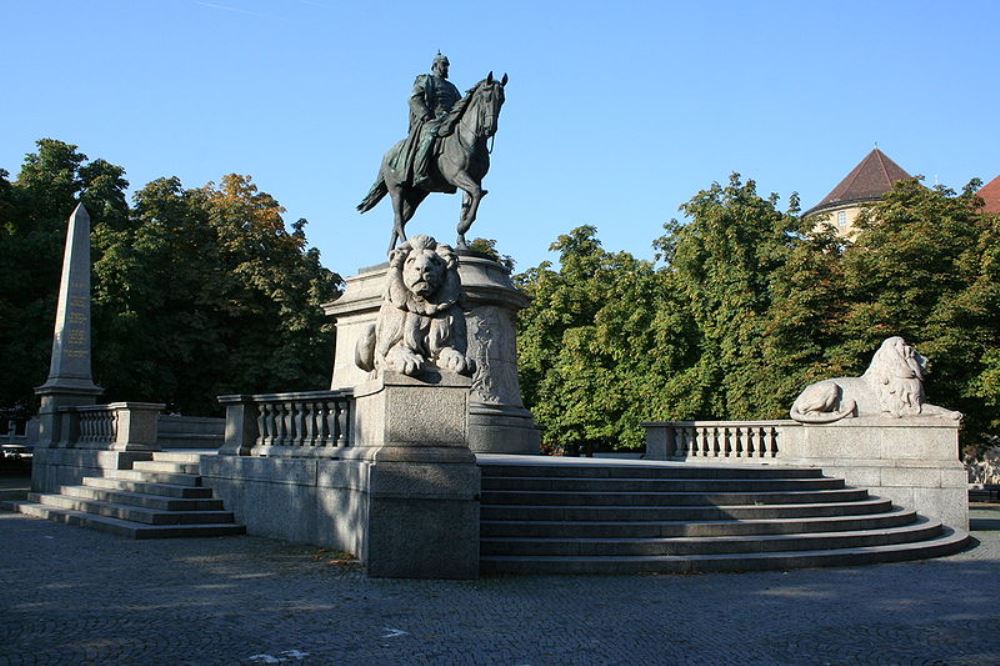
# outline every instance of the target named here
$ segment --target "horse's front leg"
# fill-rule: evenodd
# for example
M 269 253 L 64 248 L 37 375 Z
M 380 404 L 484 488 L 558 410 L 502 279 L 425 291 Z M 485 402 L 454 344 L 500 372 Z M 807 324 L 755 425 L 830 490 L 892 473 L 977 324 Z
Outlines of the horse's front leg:
M 462 214 L 457 228 L 458 234 L 457 245 L 458 249 L 467 249 L 465 235 L 472 225 L 476 218 L 480 201 L 487 193 L 476 180 L 471 177 L 467 172 L 461 171 L 456 174 L 453 180 L 454 184 L 466 193 L 462 207 Z

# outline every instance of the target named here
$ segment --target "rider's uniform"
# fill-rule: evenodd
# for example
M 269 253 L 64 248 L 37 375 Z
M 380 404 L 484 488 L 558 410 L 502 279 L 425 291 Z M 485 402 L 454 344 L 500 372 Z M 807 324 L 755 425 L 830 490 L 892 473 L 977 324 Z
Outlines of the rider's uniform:
M 410 114 L 409 134 L 402 152 L 406 157 L 407 175 L 406 180 L 414 186 L 428 184 L 430 179 L 428 172 L 434 140 L 443 121 L 456 103 L 462 98 L 457 87 L 445 78 L 432 74 L 422 74 L 417 77 L 409 100 Z M 430 120 L 423 120 L 429 115 Z

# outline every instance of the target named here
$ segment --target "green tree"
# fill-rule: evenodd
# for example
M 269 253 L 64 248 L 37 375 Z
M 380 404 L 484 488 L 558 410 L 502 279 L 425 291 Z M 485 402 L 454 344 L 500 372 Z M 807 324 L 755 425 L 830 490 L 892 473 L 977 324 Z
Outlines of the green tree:
M 109 394 L 138 396 L 168 402 L 172 408 L 194 415 L 218 412 L 216 396 L 224 393 L 314 389 L 327 384 L 332 345 L 331 329 L 323 320 L 320 304 L 335 298 L 341 278 L 320 265 L 318 250 L 306 247 L 304 219 L 295 222 L 289 234 L 280 215 L 285 211 L 270 194 L 259 192 L 248 176 L 226 175 L 219 184 L 185 191 L 176 178 L 155 180 L 136 194 L 132 228 L 118 236 L 95 269 L 102 288 L 94 297 L 111 316 L 104 322 L 110 338 L 96 352 L 99 368 L 131 368 L 129 373 L 113 372 L 102 378 Z
M 8 182 L 6 171 L 0 179 L 0 285 L 0 348 L 5 349 L 5 363 L 8 369 L 0 383 L 0 405 L 18 404 L 34 405 L 33 387 L 44 382 L 48 369 L 67 220 L 81 196 L 90 210 L 95 239 L 100 239 L 102 226 L 127 224 L 128 212 L 123 193 L 128 185 L 121 169 L 101 159 L 87 163 L 87 157 L 73 145 L 50 139 L 37 141 L 37 152 L 27 154 L 15 182 Z M 94 242 L 93 256 L 100 258 L 103 244 L 98 240 Z
M 552 448 L 579 444 L 635 448 L 644 440 L 640 422 L 656 414 L 664 399 L 665 378 L 672 374 L 663 368 L 675 361 L 676 334 L 680 329 L 671 315 L 677 311 L 664 303 L 663 275 L 649 262 L 638 260 L 626 252 L 611 253 L 602 249 L 595 227 L 583 225 L 560 237 L 550 248 L 560 253 L 558 271 L 547 261 L 517 277 L 532 303 L 520 316 L 518 325 L 520 370 L 523 393 L 543 431 L 546 444 Z
M 695 195 L 681 210 L 690 220 L 685 224 L 668 224 L 667 235 L 656 242 L 658 248 L 668 248 L 671 286 L 690 314 L 697 332 L 698 360 L 675 380 L 696 400 L 684 410 L 693 417 L 745 419 L 773 413 L 778 409 L 773 386 L 768 380 L 765 345 L 774 294 L 774 272 L 783 266 L 797 241 L 801 225 L 796 215 L 777 211 L 777 194 L 765 199 L 757 195 L 755 183 L 734 173 L 725 187 L 717 183 Z
M 934 361 L 926 385 L 928 400 L 967 413 L 962 436 L 967 444 L 978 446 L 997 433 L 996 415 L 988 401 L 996 400 L 995 361 L 1000 342 L 1000 284 L 997 267 L 997 217 L 982 214 L 981 201 L 973 195 L 978 182 L 970 183 L 960 195 L 945 187 L 926 188 L 916 179 L 900 182 L 878 202 L 867 208 L 858 220 L 860 233 L 843 258 L 843 286 L 848 304 L 839 334 L 840 342 L 829 351 L 830 361 L 858 371 L 867 366 L 871 353 L 886 336 L 901 335 Z
M 102 159 L 90 161 L 72 145 L 44 138 L 27 158 L 13 183 L 0 171 L 0 337 L 8 370 L 0 384 L 0 405 L 35 404 L 32 388 L 43 382 L 47 372 L 67 217 L 81 199 L 92 217 L 94 380 L 106 388 L 105 399 L 158 400 L 190 414 L 219 413 L 215 397 L 223 393 L 318 388 L 327 385 L 331 354 L 331 330 L 318 305 L 335 297 L 341 278 L 321 265 L 318 250 L 307 246 L 303 219 L 286 229 L 278 201 L 257 189 L 249 177 L 232 175 L 202 188 L 184 189 L 175 177 L 153 181 L 136 193 L 134 209 L 127 206 L 125 170 Z

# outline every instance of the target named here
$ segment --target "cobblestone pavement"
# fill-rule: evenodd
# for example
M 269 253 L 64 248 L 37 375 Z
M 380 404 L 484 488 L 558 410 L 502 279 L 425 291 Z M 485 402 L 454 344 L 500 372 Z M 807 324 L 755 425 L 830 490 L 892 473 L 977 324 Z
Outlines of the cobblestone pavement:
M 974 511 L 973 533 L 980 545 L 950 558 L 914 563 L 767 573 L 623 577 L 502 577 L 463 582 L 366 579 L 358 565 L 338 562 L 334 553 L 256 537 L 138 541 L 0 512 L 0 664 L 428 664 L 1000 664 L 1000 508 Z

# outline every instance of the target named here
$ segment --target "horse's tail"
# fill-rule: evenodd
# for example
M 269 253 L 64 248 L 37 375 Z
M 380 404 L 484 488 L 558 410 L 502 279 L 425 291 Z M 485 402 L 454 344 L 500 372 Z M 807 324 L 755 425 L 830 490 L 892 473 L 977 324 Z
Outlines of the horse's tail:
M 358 204 L 357 209 L 360 213 L 364 213 L 375 207 L 388 192 L 384 177 L 380 175 L 378 180 L 374 183 L 369 192 L 362 202 Z

